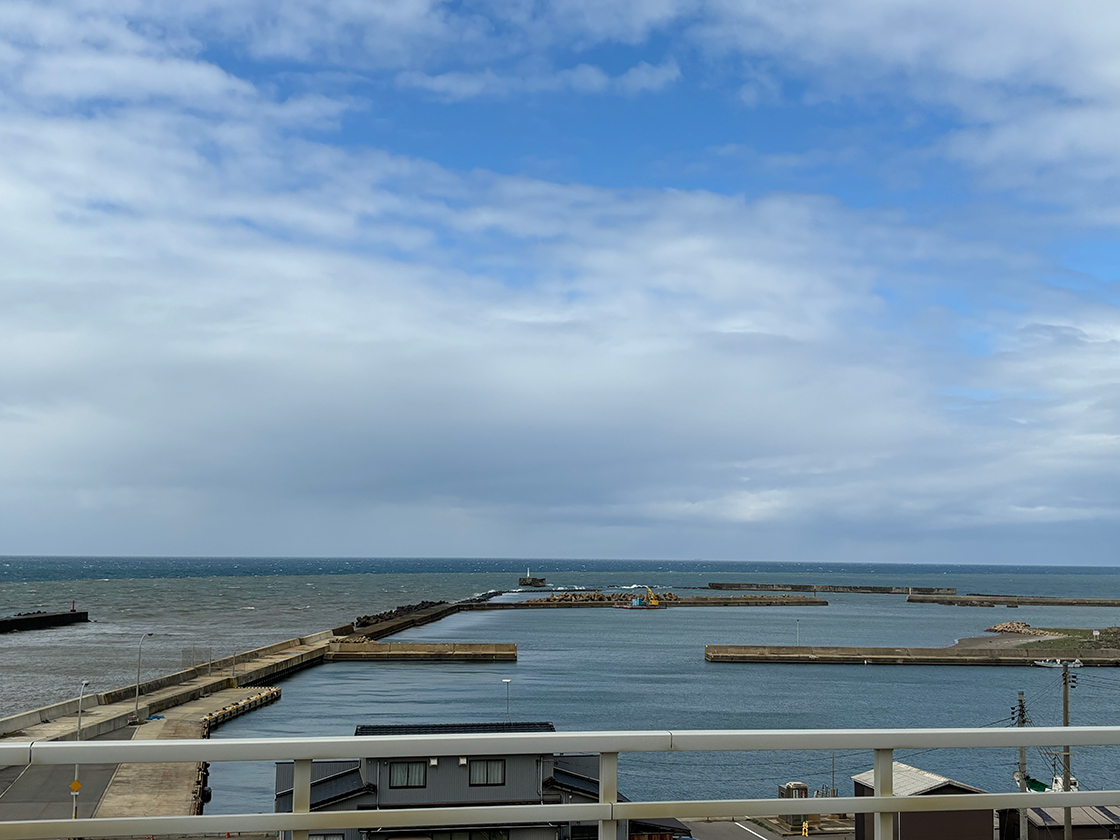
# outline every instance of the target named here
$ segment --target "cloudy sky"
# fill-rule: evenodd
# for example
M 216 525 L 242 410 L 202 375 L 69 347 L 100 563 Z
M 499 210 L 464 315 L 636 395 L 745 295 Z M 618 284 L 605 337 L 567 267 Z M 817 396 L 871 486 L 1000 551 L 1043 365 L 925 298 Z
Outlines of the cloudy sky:
M 1120 319 L 1120 6 L 1112 0 L 936 0 L 465 0 L 53 0 L 0 2 L 0 554 L 182 554 L 625 557 L 1114 564 L 1120 533 Z

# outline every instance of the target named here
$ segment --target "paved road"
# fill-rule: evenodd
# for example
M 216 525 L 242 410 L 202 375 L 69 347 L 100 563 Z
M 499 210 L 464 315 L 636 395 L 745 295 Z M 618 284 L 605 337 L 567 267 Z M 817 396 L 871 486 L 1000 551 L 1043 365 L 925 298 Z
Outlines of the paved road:
M 73 765 L 40 765 L 23 768 L 3 768 L 7 775 L 19 770 L 15 779 L 0 796 L 0 820 L 68 819 L 72 816 L 73 800 L 69 786 L 75 777 Z M 113 764 L 89 764 L 81 766 L 79 779 L 82 785 L 78 798 L 78 817 L 83 818 L 92 817 L 93 812 L 105 791 L 117 766 Z M 130 739 L 134 732 L 131 728 L 108 733 L 91 740 L 117 740 Z
M 777 833 L 748 820 L 732 821 L 717 820 L 709 822 L 702 820 L 682 820 L 691 830 L 695 840 L 791 840 L 794 835 Z M 853 840 L 855 834 L 840 834 L 830 833 L 826 835 L 811 835 L 819 838 L 827 837 L 831 840 Z

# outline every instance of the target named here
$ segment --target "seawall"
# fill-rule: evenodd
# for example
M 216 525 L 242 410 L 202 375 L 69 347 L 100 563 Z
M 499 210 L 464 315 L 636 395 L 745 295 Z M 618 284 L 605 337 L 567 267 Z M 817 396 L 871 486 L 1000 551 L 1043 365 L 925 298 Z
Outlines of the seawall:
M 859 593 L 864 594 L 894 594 L 907 595 L 912 593 L 946 595 L 956 595 L 956 588 L 943 587 L 878 586 L 868 585 L 836 585 L 757 583 L 729 583 L 713 582 L 708 584 L 708 589 L 719 590 L 787 591 L 796 592 Z
M 1030 666 L 1037 660 L 1048 659 L 1072 660 L 1080 659 L 1084 665 L 1120 667 L 1120 650 L 1101 650 L 1055 649 L 1039 650 L 1008 648 L 900 648 L 707 645 L 705 649 L 705 659 L 710 662 L 737 663 L 755 663 L 877 665 L 949 665 Z
M 907 601 L 913 603 L 928 603 L 955 606 L 994 607 L 995 606 L 1072 606 L 1095 607 L 1120 607 L 1120 599 L 1090 598 L 1078 598 L 1039 596 L 998 595 L 974 594 L 949 596 L 914 594 L 908 597 Z

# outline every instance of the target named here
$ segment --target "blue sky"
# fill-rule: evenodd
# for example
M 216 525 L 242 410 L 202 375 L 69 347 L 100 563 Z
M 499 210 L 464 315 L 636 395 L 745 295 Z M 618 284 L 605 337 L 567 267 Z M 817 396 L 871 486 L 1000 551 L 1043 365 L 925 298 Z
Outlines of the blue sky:
M 1120 66 L 1114 56 L 1120 9 L 1110 2 L 916 2 L 912 0 L 591 2 L 587 0 L 360 3 L 123 0 L 6 1 L 0 20 L 0 553 L 540 556 L 1075 563 L 1112 563 L 1120 507 L 1117 274 L 1120 179 Z

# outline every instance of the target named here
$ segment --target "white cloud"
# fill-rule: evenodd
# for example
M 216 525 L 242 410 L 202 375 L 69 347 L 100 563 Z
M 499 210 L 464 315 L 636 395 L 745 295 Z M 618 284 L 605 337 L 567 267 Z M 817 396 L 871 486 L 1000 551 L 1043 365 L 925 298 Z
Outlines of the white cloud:
M 349 61 L 450 99 L 558 91 L 641 93 L 679 81 L 675 59 L 611 75 L 589 63 L 516 75 L 505 71 L 558 32 L 581 48 L 610 39 L 632 43 L 676 20 L 705 18 L 689 36 L 706 49 L 758 53 L 816 70 L 822 90 L 851 92 L 870 76 L 889 89 L 901 67 L 912 90 L 932 99 L 930 76 L 948 80 L 943 97 L 973 122 L 946 140 L 945 151 L 1013 184 L 1034 165 L 1111 177 L 1112 78 L 1096 37 L 1063 21 L 1053 44 L 1039 39 L 1040 6 L 1028 3 L 1001 47 L 986 11 L 961 4 L 556 5 L 510 5 L 509 33 L 480 11 L 468 21 L 441 4 L 290 3 L 283 14 L 258 17 L 259 5 L 178 7 L 152 1 L 101 7 L 94 3 L 2 6 L 4 94 L 0 108 L 0 495 L 10 516 L 6 551 L 444 552 L 736 553 L 745 529 L 780 535 L 774 545 L 817 549 L 846 529 L 864 533 L 862 548 L 889 532 L 909 535 L 1115 521 L 1118 411 L 1115 313 L 1109 304 L 1037 282 L 1047 266 L 1035 254 L 888 211 L 855 211 L 828 197 L 782 193 L 749 199 L 700 191 L 621 190 L 443 168 L 419 159 L 304 140 L 299 129 L 328 127 L 352 103 L 312 93 L 282 100 L 206 60 L 196 40 L 216 30 L 254 55 Z M 1056 133 L 1059 108 L 1018 124 L 1019 107 L 1047 83 L 1092 105 L 1070 104 L 1071 129 Z M 1067 46 L 1085 42 L 1079 75 L 1057 65 Z M 959 332 L 983 333 L 992 350 L 971 352 Z M 992 394 L 984 400 L 942 397 L 947 387 Z M 965 318 L 930 290 L 969 302 Z M 438 72 L 453 55 L 466 69 Z
M 426 90 L 448 100 L 459 100 L 482 96 L 504 97 L 509 95 L 568 91 L 591 94 L 617 92 L 630 95 L 661 90 L 679 78 L 681 73 L 675 61 L 671 59 L 656 67 L 643 61 L 618 76 L 612 77 L 600 68 L 586 64 L 542 74 L 514 75 L 500 75 L 489 69 L 478 72 L 450 72 L 434 75 L 414 71 L 398 74 L 396 81 L 399 86 Z

